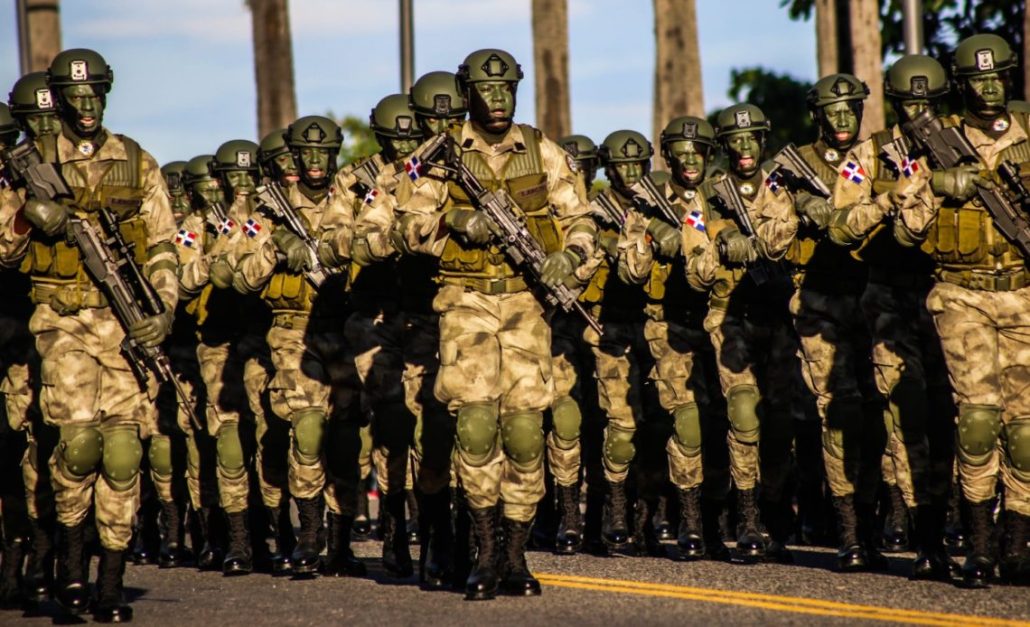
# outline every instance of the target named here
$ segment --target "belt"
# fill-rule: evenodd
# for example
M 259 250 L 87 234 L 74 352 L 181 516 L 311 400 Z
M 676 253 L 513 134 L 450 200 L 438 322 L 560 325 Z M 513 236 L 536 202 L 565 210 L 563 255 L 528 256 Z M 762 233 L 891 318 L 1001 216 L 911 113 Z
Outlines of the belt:
M 971 270 L 961 271 L 939 270 L 937 274 L 939 280 L 961 286 L 967 289 L 998 292 L 1019 290 L 1028 285 L 1028 278 L 1026 269 L 1019 269 L 1006 272 L 990 272 Z
M 94 289 L 84 289 L 80 286 L 75 284 L 65 285 L 58 285 L 38 283 L 34 283 L 30 293 L 31 300 L 35 304 L 44 304 L 48 305 L 60 314 L 71 314 L 86 308 L 105 308 L 109 306 L 109 302 L 103 293 Z
M 529 288 L 523 277 L 513 277 L 505 279 L 493 279 L 464 277 L 442 276 L 441 282 L 448 285 L 455 285 L 489 295 L 507 294 L 523 292 Z
M 307 328 L 310 318 L 310 314 L 306 312 L 294 312 L 287 311 L 283 312 L 275 312 L 273 315 L 273 326 L 288 329 L 294 329 L 299 330 Z

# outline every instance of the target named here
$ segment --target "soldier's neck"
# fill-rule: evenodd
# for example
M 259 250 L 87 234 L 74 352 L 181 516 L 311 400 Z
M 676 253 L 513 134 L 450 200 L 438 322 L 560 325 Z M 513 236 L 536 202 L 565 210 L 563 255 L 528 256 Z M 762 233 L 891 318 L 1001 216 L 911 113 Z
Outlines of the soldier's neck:
M 1007 111 L 1002 110 L 999 114 L 991 116 L 968 109 L 964 113 L 964 123 L 969 126 L 979 129 L 988 135 L 997 138 L 1004 134 L 1010 126 L 1010 120 Z
M 62 124 L 62 134 L 72 143 L 77 146 L 85 142 L 93 143 L 98 149 L 103 146 L 106 141 L 108 134 L 105 128 L 101 127 L 92 136 L 84 136 L 77 134 L 70 124 Z
M 499 143 L 502 141 L 511 129 L 511 123 L 500 132 L 496 132 L 486 129 L 478 123 L 474 121 L 472 121 L 473 128 L 477 133 L 486 143 L 491 145 Z
M 323 188 L 314 188 L 309 186 L 301 180 L 297 183 L 299 191 L 306 197 L 316 204 L 320 203 L 329 194 L 329 187 L 327 186 Z

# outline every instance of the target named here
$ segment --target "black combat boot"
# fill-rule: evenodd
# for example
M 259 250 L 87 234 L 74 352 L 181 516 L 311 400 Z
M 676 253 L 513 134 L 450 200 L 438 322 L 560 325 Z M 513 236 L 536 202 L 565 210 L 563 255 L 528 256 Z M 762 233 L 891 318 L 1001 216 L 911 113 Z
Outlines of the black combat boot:
M 880 550 L 881 539 L 878 533 L 878 525 L 876 515 L 876 503 L 865 504 L 856 502 L 855 507 L 857 518 L 859 540 L 865 551 L 868 570 L 876 572 L 888 571 L 889 561 Z M 905 520 L 909 519 L 906 512 Z M 906 533 L 906 546 L 907 544 L 907 531 Z
M 890 485 L 888 489 L 888 498 L 884 504 L 887 510 L 884 519 L 882 542 L 883 551 L 887 553 L 899 553 L 909 550 L 909 521 L 908 512 L 901 489 L 896 485 Z
M 368 573 L 365 564 L 356 558 L 350 546 L 353 518 L 328 512 L 327 554 L 320 571 L 324 575 L 339 577 L 363 577 Z
M 993 501 L 989 500 L 977 503 L 965 502 L 969 516 L 969 549 L 964 563 L 961 570 L 963 587 L 972 588 L 987 588 L 991 579 L 994 575 L 995 565 L 993 554 L 992 540 L 994 531 L 993 510 Z
M 406 499 L 404 491 L 387 494 L 379 501 L 385 505 L 385 515 L 382 519 L 383 523 L 383 539 L 382 558 L 383 566 L 389 575 L 400 578 L 405 578 L 413 575 L 413 565 L 410 553 L 405 516 Z
M 683 561 L 693 561 L 703 558 L 706 551 L 703 530 L 700 487 L 685 489 L 677 489 L 677 494 L 680 511 L 680 519 L 677 538 L 677 559 Z
M 1030 548 L 1027 543 L 1030 530 L 1030 518 L 1008 509 L 1004 514 L 1004 543 L 999 566 L 1000 576 L 1007 583 L 1018 585 L 1030 583 Z
M 541 594 L 541 588 L 538 580 L 533 577 L 528 568 L 525 558 L 525 551 L 530 532 L 531 523 L 515 521 L 508 518 L 503 518 L 503 527 L 505 539 L 504 562 L 502 568 L 503 579 L 500 585 L 503 594 L 515 596 L 537 596 Z
M 25 567 L 24 582 L 25 598 L 31 604 L 39 604 L 49 599 L 54 581 L 54 548 L 53 543 L 55 524 L 54 518 L 42 519 L 30 519 L 31 542 Z
M 125 552 L 102 549 L 98 570 L 97 583 L 97 598 L 93 613 L 93 617 L 96 622 L 107 623 L 123 623 L 132 621 L 133 612 L 131 607 L 124 602 L 122 594 L 123 580 L 125 565 Z
M 64 610 L 73 615 L 81 614 L 88 609 L 90 599 L 87 580 L 85 554 L 85 521 L 73 527 L 58 525 L 60 543 L 57 564 L 57 584 L 55 597 Z
M 580 508 L 580 491 L 579 484 L 569 486 L 556 486 L 559 520 L 554 547 L 555 554 L 576 554 L 582 547 L 582 518 Z
M 492 507 L 477 509 L 470 507 L 468 510 L 471 518 L 472 528 L 475 535 L 477 550 L 476 560 L 468 577 L 465 588 L 465 600 L 490 600 L 495 597 L 498 586 L 498 576 L 497 569 L 498 553 L 496 519 L 496 510 Z
M 424 589 L 439 589 L 450 585 L 453 572 L 454 533 L 451 525 L 450 496 L 449 490 L 445 488 L 437 493 L 421 495 L 420 514 L 422 519 L 419 523 L 420 539 L 419 581 Z
M 20 607 L 24 601 L 22 567 L 28 548 L 28 539 L 20 534 L 15 533 L 11 530 L 5 529 L 3 544 L 2 564 L 0 564 L 0 609 L 12 609 Z
M 368 494 L 371 483 L 371 475 L 359 483 L 357 499 L 357 511 L 351 528 L 353 541 L 358 542 L 367 541 L 370 537 L 372 530 L 372 525 L 369 512 L 369 501 Z
M 144 490 L 140 506 L 133 529 L 132 548 L 132 560 L 137 565 L 152 565 L 158 563 L 161 543 L 159 521 L 160 504 L 155 497 Z
M 751 562 L 764 559 L 766 551 L 766 544 L 761 530 L 759 510 L 757 503 L 756 490 L 752 488 L 748 490 L 737 490 L 737 547 L 738 556 L 745 561 Z
M 222 566 L 222 571 L 225 576 L 249 575 L 253 569 L 253 556 L 250 541 L 248 511 L 244 511 L 226 514 L 229 540 L 228 547 Z
M 606 483 L 608 488 L 605 497 L 602 531 L 603 539 L 610 549 L 617 549 L 625 547 L 629 541 L 629 535 L 627 517 L 627 498 L 625 481 L 617 482 L 610 481 Z
M 944 507 L 932 504 L 918 505 L 910 511 L 910 519 L 914 521 L 914 535 L 917 553 L 912 565 L 911 580 L 928 580 L 949 581 L 958 570 L 958 566 L 948 555 L 943 544 L 943 532 L 945 513 Z
M 654 522 L 656 533 L 661 541 L 671 540 L 675 537 L 673 531 L 673 525 L 670 519 L 669 497 L 664 494 L 659 498 L 656 510 L 654 516 Z
M 207 507 L 202 507 L 198 513 L 198 519 L 202 541 L 196 559 L 197 567 L 203 571 L 211 571 L 220 569 L 224 558 L 224 531 L 223 518 L 215 508 Z
M 837 569 L 842 572 L 857 572 L 867 568 L 868 562 L 865 547 L 859 542 L 858 531 L 858 523 L 853 494 L 841 497 L 832 497 L 837 519 L 839 546 L 837 557 Z
M 708 560 L 721 561 L 728 561 L 732 558 L 730 552 L 724 541 L 724 536 L 720 523 L 720 519 L 726 506 L 724 500 L 718 499 L 702 499 L 702 531 L 704 540 L 705 552 L 704 558 Z
M 969 546 L 968 533 L 962 511 L 964 502 L 961 496 L 961 488 L 957 485 L 952 485 L 948 500 L 944 531 L 944 542 L 947 547 L 957 551 L 966 551 Z
M 456 592 L 464 591 L 466 583 L 475 561 L 476 553 L 476 545 L 474 529 L 472 524 L 473 520 L 464 489 L 458 488 L 454 495 L 454 504 L 452 517 L 454 530 L 453 570 L 452 581 L 452 589 Z
M 762 513 L 765 520 L 769 538 L 766 548 L 766 561 L 782 564 L 793 564 L 793 556 L 787 546 L 794 524 L 790 500 L 784 499 L 775 501 L 765 501 L 762 506 Z
M 653 518 L 657 503 L 657 499 L 647 499 L 640 497 L 634 504 L 634 528 L 632 536 L 633 549 L 638 556 L 666 557 L 666 552 L 658 537 Z
M 183 511 L 175 501 L 170 502 L 161 502 L 160 524 L 161 544 L 158 564 L 160 568 L 175 568 L 184 565 L 186 558 L 184 547 L 184 540 Z
M 419 503 L 414 490 L 406 490 L 405 495 L 407 510 L 406 529 L 409 543 L 416 545 L 419 543 L 419 532 L 420 518 Z
M 313 575 L 319 570 L 319 556 L 322 550 L 321 537 L 323 514 L 323 504 L 320 496 L 307 499 L 295 498 L 300 522 L 300 529 L 297 539 L 297 544 L 291 556 L 294 575 Z
M 292 569 L 291 554 L 296 544 L 296 540 L 289 514 L 288 500 L 287 505 L 283 507 L 267 507 L 267 515 L 274 546 L 270 558 L 272 566 L 272 575 L 279 576 L 289 575 Z

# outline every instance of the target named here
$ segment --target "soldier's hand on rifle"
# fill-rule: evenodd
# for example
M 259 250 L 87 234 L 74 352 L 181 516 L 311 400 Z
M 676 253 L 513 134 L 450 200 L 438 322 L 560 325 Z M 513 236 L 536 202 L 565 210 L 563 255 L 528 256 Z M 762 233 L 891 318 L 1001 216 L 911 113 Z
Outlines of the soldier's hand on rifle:
M 371 252 L 367 238 L 362 236 L 355 236 L 351 243 L 351 258 L 353 262 L 362 267 L 370 265 L 374 262 L 374 258 Z
M 603 250 L 609 259 L 615 259 L 618 255 L 618 236 L 604 233 L 598 234 L 598 244 Z
M 971 198 L 976 192 L 978 187 L 993 188 L 993 182 L 980 176 L 979 168 L 972 165 L 963 165 L 947 169 L 934 171 L 931 180 L 932 189 L 935 194 L 960 201 L 965 201 Z
M 740 233 L 739 229 L 733 228 L 727 228 L 720 231 L 716 239 L 720 255 L 725 262 L 734 263 L 749 263 L 757 260 L 757 254 L 749 238 Z
M 796 211 L 799 217 L 820 229 L 824 228 L 829 222 L 832 217 L 834 211 L 833 207 L 827 199 L 805 192 L 799 192 L 796 199 L 795 206 Z
M 451 231 L 461 234 L 468 243 L 480 245 L 488 243 L 491 238 L 493 230 L 490 218 L 486 215 L 479 211 L 464 209 L 453 209 L 447 213 L 444 219 L 444 223 Z
M 276 246 L 286 257 L 286 265 L 292 272 L 301 273 L 311 269 L 311 261 L 309 251 L 303 240 L 291 232 L 284 228 L 277 228 L 270 238 Z
M 170 311 L 160 314 L 141 319 L 132 325 L 129 330 L 129 334 L 131 338 L 146 348 L 154 348 L 160 345 L 170 332 L 172 324 L 172 315 Z
M 554 287 L 560 284 L 569 276 L 573 273 L 580 264 L 581 258 L 577 253 L 567 250 L 550 253 L 543 261 L 541 267 L 541 273 L 540 278 L 542 283 L 548 287 Z
M 232 286 L 234 273 L 232 268 L 228 261 L 223 257 L 219 257 L 210 263 L 209 272 L 209 279 L 212 285 L 220 289 L 226 289 Z
M 48 235 L 53 236 L 62 232 L 68 222 L 68 213 L 66 209 L 56 202 L 44 199 L 30 199 L 24 205 L 24 217 L 28 222 Z
M 679 231 L 671 226 L 663 219 L 656 217 L 651 219 L 646 229 L 646 233 L 650 238 L 657 254 L 664 258 L 672 258 L 679 253 L 681 245 L 681 235 Z

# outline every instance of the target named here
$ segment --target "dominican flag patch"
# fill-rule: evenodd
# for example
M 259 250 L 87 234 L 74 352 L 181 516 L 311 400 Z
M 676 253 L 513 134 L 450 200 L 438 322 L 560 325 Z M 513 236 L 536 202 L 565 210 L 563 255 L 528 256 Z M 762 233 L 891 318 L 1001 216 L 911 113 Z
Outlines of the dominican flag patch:
M 222 235 L 229 235 L 235 227 L 237 225 L 232 219 L 228 218 L 219 225 L 218 231 Z
M 257 236 L 261 232 L 262 228 L 261 224 L 252 218 L 248 219 L 243 228 L 244 231 L 247 236 L 252 238 Z
M 415 181 L 422 177 L 422 165 L 417 156 L 412 156 L 404 165 L 405 170 L 411 180 Z
M 370 205 L 374 202 L 375 198 L 379 195 L 379 190 L 375 189 L 371 189 L 364 197 L 365 204 Z
M 865 180 L 866 174 L 863 168 L 857 163 L 849 161 L 843 167 L 840 172 L 842 177 L 856 184 L 860 184 Z
M 906 178 L 910 178 L 915 173 L 919 171 L 919 165 L 917 161 L 910 158 L 911 157 L 906 157 L 902 159 L 901 168 L 901 172 Z
M 175 236 L 175 244 L 191 248 L 194 246 L 197 234 L 181 228 Z
M 706 232 L 706 226 L 702 212 L 696 210 L 691 212 L 685 217 L 684 222 L 690 226 L 701 232 Z
M 775 193 L 782 189 L 782 178 L 779 173 L 774 171 L 766 178 L 765 184 L 771 191 Z

